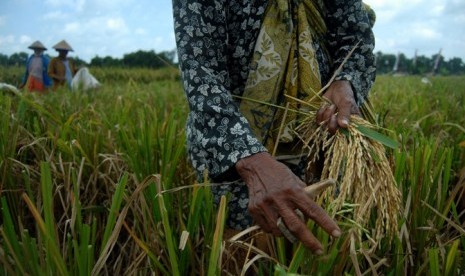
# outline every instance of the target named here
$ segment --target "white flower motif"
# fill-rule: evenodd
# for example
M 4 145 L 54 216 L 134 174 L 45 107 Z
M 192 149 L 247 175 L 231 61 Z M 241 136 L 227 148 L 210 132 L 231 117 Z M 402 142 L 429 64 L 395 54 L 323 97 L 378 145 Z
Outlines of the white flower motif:
M 185 9 L 180 9 L 180 18 L 183 18 L 187 13 Z
M 248 200 L 249 202 L 248 198 L 242 198 L 238 200 L 238 203 L 241 208 L 247 208 L 248 204 Z
M 194 33 L 193 33 L 194 31 L 194 27 L 192 26 L 185 26 L 184 29 L 187 34 L 192 37 L 193 37 Z
M 224 143 L 225 139 L 224 137 L 219 137 L 217 140 L 217 142 L 218 146 L 222 147 L 223 143 Z
M 195 87 L 189 84 L 187 87 L 187 92 L 189 93 L 193 91 Z
M 197 57 L 197 56 L 202 54 L 203 53 L 202 48 L 198 47 L 193 47 L 193 52 L 195 57 Z
M 214 128 L 216 125 L 215 119 L 213 118 L 209 120 L 208 125 L 210 128 Z
M 203 31 L 206 33 L 211 33 L 215 31 L 216 30 L 216 26 L 214 26 L 209 23 L 208 23 L 204 26 Z
M 249 150 L 244 150 L 241 155 L 241 157 L 245 157 L 250 156 L 250 154 Z
M 213 158 L 217 158 L 216 157 L 218 153 L 218 150 L 215 148 L 213 147 L 208 150 L 211 154 L 213 157 Z
M 198 89 L 201 94 L 205 96 L 208 96 L 208 89 L 211 87 L 207 84 L 203 84 L 199 86 Z
M 218 105 L 215 105 L 211 106 L 214 111 L 218 113 L 221 111 L 221 107 L 217 106 Z
M 232 163 L 236 163 L 238 161 L 239 151 L 235 151 L 231 152 L 227 159 L 231 161 Z
M 241 135 L 245 133 L 245 132 L 242 127 L 242 125 L 238 123 L 236 123 L 233 128 L 230 129 L 230 133 L 234 135 Z
M 202 9 L 202 5 L 199 3 L 191 3 L 193 4 L 189 4 L 188 7 L 189 9 L 198 14 L 200 14 L 200 10 Z
M 217 94 L 222 93 L 221 89 L 216 85 L 214 87 L 213 85 L 212 92 L 213 93 Z
M 189 72 L 189 76 L 192 80 L 197 74 L 196 70 L 192 69 L 190 69 Z
M 233 53 L 233 57 L 242 57 L 245 53 L 245 49 L 244 51 L 243 47 L 239 47 L 241 46 L 237 47 L 235 52 Z
M 195 133 L 195 137 L 197 141 L 200 141 L 204 138 L 202 132 L 198 130 L 196 130 Z
M 209 139 L 203 138 L 201 141 L 202 146 L 205 147 L 206 147 L 207 143 L 208 143 Z

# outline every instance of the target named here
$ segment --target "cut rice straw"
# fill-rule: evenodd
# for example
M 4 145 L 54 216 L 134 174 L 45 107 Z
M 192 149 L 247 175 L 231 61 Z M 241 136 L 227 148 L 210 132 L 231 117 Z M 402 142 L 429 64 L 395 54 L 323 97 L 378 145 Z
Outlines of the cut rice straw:
M 339 183 L 336 196 L 334 189 L 328 189 L 324 195 L 334 207 L 332 209 L 335 215 L 345 204 L 353 204 L 353 221 L 365 229 L 371 229 L 370 222 L 375 221 L 372 237 L 378 242 L 385 236 L 390 240 L 398 233 L 399 218 L 401 214 L 401 194 L 398 188 L 383 146 L 397 148 L 397 142 L 378 132 L 380 128 L 376 126 L 373 113 L 367 100 L 360 108 L 363 118 L 355 115 L 351 116 L 349 126 L 345 129 L 340 129 L 333 135 L 328 132 L 326 124 L 316 124 L 316 112 L 322 104 L 329 101 L 322 95 L 334 81 L 348 59 L 358 45 L 357 43 L 339 66 L 327 84 L 306 101 L 284 94 L 288 101 L 295 101 L 302 107 L 289 109 L 289 105 L 283 106 L 243 97 L 236 97 L 242 100 L 257 102 L 280 109 L 286 114 L 294 111 L 298 116 L 297 127 L 293 130 L 297 138 L 302 141 L 303 151 L 308 153 L 308 170 L 320 159 L 320 153 L 324 154 L 324 164 L 321 179 L 336 179 Z M 362 231 L 358 230 L 358 240 L 362 241 Z M 280 137 L 284 122 L 282 122 L 277 137 Z M 286 116 L 282 116 L 282 120 L 286 120 Z M 275 148 L 279 142 L 277 138 Z
M 378 241 L 385 236 L 392 238 L 398 232 L 398 219 L 401 207 L 401 195 L 398 189 L 389 163 L 385 153 L 385 149 L 381 143 L 362 134 L 357 126 L 373 129 L 375 127 L 367 121 L 357 116 L 351 116 L 351 123 L 348 127 L 347 132 L 338 131 L 332 136 L 328 131 L 326 125 L 318 125 L 315 121 L 314 113 L 303 120 L 296 130 L 303 142 L 304 147 L 307 152 L 313 153 L 308 161 L 308 168 L 312 167 L 318 160 L 320 151 L 324 154 L 324 164 L 321 179 L 338 179 L 339 184 L 339 194 L 334 198 L 334 190 L 326 193 L 333 205 L 336 213 L 345 202 L 355 203 L 353 217 L 355 222 L 366 228 L 371 220 L 375 220 L 374 238 Z
M 295 130 L 296 135 L 303 143 L 303 150 L 308 153 L 309 158 L 307 167 L 310 171 L 320 157 L 321 152 L 324 156 L 324 164 L 320 179 L 337 179 L 339 184 L 337 197 L 333 189 L 328 189 L 325 194 L 326 198 L 334 205 L 333 211 L 338 212 L 345 203 L 354 203 L 353 214 L 353 220 L 364 228 L 370 228 L 370 221 L 375 221 L 373 237 L 379 243 L 384 236 L 391 241 L 398 231 L 398 222 L 401 212 L 401 194 L 398 188 L 385 152 L 384 145 L 395 148 L 397 143 L 389 138 L 377 132 L 374 124 L 373 115 L 369 103 L 365 102 L 361 109 L 363 114 L 369 121 L 355 115 L 351 116 L 349 125 L 347 129 L 341 129 L 333 135 L 328 132 L 326 124 L 316 124 L 316 111 L 310 111 L 307 116 L 302 116 L 298 125 Z M 290 98 L 314 110 L 318 109 L 327 99 L 322 96 L 325 91 L 329 87 L 357 46 L 358 42 L 345 58 L 331 78 L 329 82 L 308 101 L 304 101 L 285 95 L 288 99 Z M 360 242 L 363 232 L 357 231 Z

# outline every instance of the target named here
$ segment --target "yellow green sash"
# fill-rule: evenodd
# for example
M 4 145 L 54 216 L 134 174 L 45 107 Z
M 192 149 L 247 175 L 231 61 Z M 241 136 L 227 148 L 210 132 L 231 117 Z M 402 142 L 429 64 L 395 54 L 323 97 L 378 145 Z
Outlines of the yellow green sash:
M 289 109 L 298 109 L 296 102 L 288 99 L 285 95 L 296 97 L 304 100 L 316 94 L 321 88 L 321 81 L 318 64 L 313 45 L 313 39 L 325 33 L 326 27 L 317 5 L 311 0 L 290 1 L 286 0 L 274 0 L 269 3 L 256 44 L 250 71 L 240 107 L 241 112 L 246 116 L 254 133 L 265 145 L 268 149 L 272 149 L 283 115 L 283 109 L 274 108 L 273 105 L 285 106 L 289 103 Z M 286 127 L 295 120 L 295 112 L 288 112 L 284 123 Z M 281 138 L 288 142 L 294 138 L 290 136 L 281 136 Z

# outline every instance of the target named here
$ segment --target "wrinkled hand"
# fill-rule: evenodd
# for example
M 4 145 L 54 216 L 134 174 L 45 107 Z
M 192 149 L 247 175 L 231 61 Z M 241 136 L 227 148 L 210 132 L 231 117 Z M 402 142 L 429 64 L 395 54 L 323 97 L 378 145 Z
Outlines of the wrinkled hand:
M 285 165 L 277 161 L 268 153 L 262 152 L 240 160 L 236 164 L 236 168 L 239 174 L 248 186 L 249 192 L 249 211 L 256 223 L 266 232 L 272 233 L 276 236 L 282 235 L 277 225 L 278 218 L 281 217 L 284 222 L 291 233 L 296 237 L 308 248 L 317 254 L 321 254 L 323 251 L 322 245 L 307 228 L 305 223 L 300 219 L 294 211 L 296 209 L 300 210 L 306 218 L 310 218 L 318 224 L 328 233 L 335 237 L 340 236 L 341 232 L 337 225 L 328 215 L 325 211 L 306 195 L 304 189 L 306 185 Z
M 329 103 L 328 104 L 324 103 L 321 108 L 317 111 L 316 118 L 316 122 L 320 124 L 326 123 L 329 131 L 334 134 L 339 127 L 347 128 L 349 124 L 351 114 L 360 115 L 359 109 L 355 101 L 354 93 L 351 86 L 350 82 L 341 80 L 342 81 L 335 81 L 332 83 L 324 94 L 323 97 L 327 99 Z

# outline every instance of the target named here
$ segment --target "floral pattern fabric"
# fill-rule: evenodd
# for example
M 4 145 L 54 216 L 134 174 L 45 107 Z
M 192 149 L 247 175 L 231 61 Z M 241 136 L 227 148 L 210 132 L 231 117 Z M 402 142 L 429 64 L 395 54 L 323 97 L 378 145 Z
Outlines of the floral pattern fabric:
M 211 178 L 217 178 L 234 170 L 235 163 L 240 159 L 267 150 L 261 141 L 254 135 L 248 122 L 239 109 L 240 101 L 234 96 L 242 96 L 244 91 L 251 67 L 250 62 L 254 53 L 255 43 L 259 33 L 264 15 L 269 1 L 263 0 L 173 0 L 173 11 L 179 64 L 185 92 L 190 110 L 186 128 L 189 158 L 200 179 L 206 170 Z M 374 56 L 372 52 L 374 47 L 374 39 L 369 18 L 361 0 L 315 0 L 325 9 L 321 10 L 327 29 L 326 35 L 322 38 L 323 48 L 316 42 L 315 49 L 323 86 L 358 42 L 358 46 L 335 79 L 350 81 L 354 90 L 357 104 L 362 104 L 366 98 L 375 78 Z M 246 207 L 248 203 L 247 189 L 242 181 L 217 189 L 215 196 L 227 191 L 235 194 L 230 200 L 230 212 L 235 214 L 237 221 L 228 223 L 230 227 L 241 229 L 250 222 Z M 235 210 L 231 210 L 231 204 L 235 204 Z
M 252 134 L 247 121 L 239 111 L 237 102 L 232 96 L 242 94 L 249 69 L 249 62 L 254 46 L 255 39 L 260 28 L 261 20 L 266 7 L 266 1 L 247 0 L 194 1 L 190 0 L 173 0 L 176 39 L 178 47 L 178 56 L 182 77 L 190 111 L 187 123 L 187 135 L 189 154 L 192 163 L 199 175 L 203 175 L 204 171 L 208 170 L 209 176 L 215 177 L 233 167 L 236 162 L 240 159 L 266 150 L 259 140 Z

